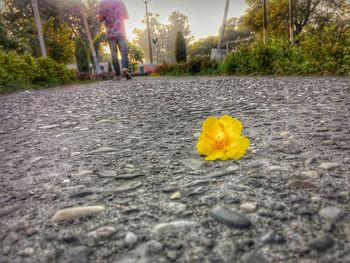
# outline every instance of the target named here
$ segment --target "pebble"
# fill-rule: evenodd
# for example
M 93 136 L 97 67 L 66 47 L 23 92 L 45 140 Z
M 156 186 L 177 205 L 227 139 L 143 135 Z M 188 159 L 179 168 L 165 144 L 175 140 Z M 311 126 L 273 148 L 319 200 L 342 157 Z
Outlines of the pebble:
M 43 157 L 39 156 L 38 157 L 34 157 L 29 160 L 30 165 L 31 164 L 35 164 L 34 163 L 39 161 L 43 159 Z
M 327 235 L 325 235 L 320 237 L 319 237 L 313 240 L 308 244 L 310 248 L 311 248 L 319 252 L 323 252 L 330 248 L 334 245 L 334 242 L 332 238 Z
M 132 232 L 128 232 L 125 237 L 125 243 L 129 246 L 131 247 L 132 246 L 136 243 L 137 243 L 138 239 L 138 236 Z
M 244 202 L 246 203 L 242 203 L 240 206 L 240 209 L 245 211 L 246 212 L 254 212 L 256 210 L 257 206 L 257 202 Z
M 172 193 L 170 197 L 171 200 L 175 200 L 183 198 L 182 197 L 182 195 L 180 191 L 175 191 L 177 192 Z
M 142 173 L 138 173 L 134 172 L 136 173 L 123 174 L 115 176 L 115 179 L 123 179 L 127 180 L 136 178 L 141 176 L 145 176 L 146 175 Z
M 350 224 L 346 224 L 344 228 L 344 230 L 345 236 L 348 241 L 350 241 Z
M 138 181 L 129 181 L 131 182 L 127 182 L 115 188 L 114 189 L 113 191 L 117 193 L 119 192 L 123 192 L 136 189 L 137 188 L 141 186 L 142 184 L 142 182 Z
M 281 244 L 286 242 L 286 239 L 280 234 L 274 231 L 272 231 L 268 233 L 261 238 L 261 241 L 266 244 Z
M 318 179 L 322 176 L 321 175 L 318 171 L 314 171 L 310 170 L 311 171 L 303 171 L 302 170 L 301 175 L 307 177 L 311 179 Z
M 258 253 L 256 252 L 251 252 L 244 254 L 241 261 L 243 263 L 270 263 L 265 258 Z
M 286 187 L 290 188 L 299 189 L 308 188 L 312 188 L 316 186 L 312 183 L 307 181 L 299 180 L 292 180 L 290 181 L 286 184 Z
M 25 206 L 22 204 L 18 205 L 16 205 L 8 207 L 2 208 L 0 208 L 0 217 L 6 216 L 16 212 L 17 211 L 23 208 Z
M 338 163 L 328 162 L 324 162 L 320 164 L 319 167 L 320 168 L 324 170 L 330 170 L 340 167 L 340 164 Z
M 299 261 L 297 262 L 299 263 L 320 263 L 318 261 L 310 259 L 303 259 Z
M 211 217 L 216 221 L 227 225 L 227 226 L 235 228 L 246 228 L 251 226 L 252 224 L 249 218 L 248 219 L 245 215 L 238 212 L 221 206 L 216 206 L 218 207 L 213 208 L 210 212 Z
M 87 170 L 82 170 L 80 171 L 73 172 L 72 171 L 71 176 L 76 177 L 81 177 L 93 174 L 93 171 Z
M 199 225 L 198 223 L 194 221 L 180 220 L 178 221 L 174 221 L 167 223 L 160 223 L 155 226 L 152 230 L 151 232 L 156 235 L 160 235 L 159 236 L 169 233 L 175 233 L 177 232 L 186 230 L 191 229 Z
M 87 153 L 88 155 L 102 153 L 117 151 L 119 150 L 117 148 L 107 147 L 102 147 L 97 149 L 96 149 Z
M 104 239 L 109 237 L 115 233 L 116 232 L 116 228 L 111 226 L 104 226 L 88 233 L 88 237 L 90 237 L 94 239 Z
M 78 246 L 76 247 L 65 249 L 63 255 L 59 258 L 58 263 L 86 263 L 88 262 L 87 253 L 87 248 L 84 246 Z
M 10 246 L 15 243 L 20 239 L 20 236 L 14 232 L 13 231 L 11 232 L 2 240 L 2 244 L 5 248 L 5 246 Z
M 188 194 L 188 196 L 199 195 L 203 194 L 208 191 L 209 191 L 210 188 L 206 186 L 201 186 L 197 188 L 193 191 Z
M 83 207 L 75 207 L 63 209 L 56 212 L 52 219 L 54 221 L 63 221 L 73 219 L 75 218 L 97 214 L 105 210 L 105 206 L 87 206 Z
M 320 210 L 319 213 L 320 216 L 331 221 L 335 221 L 340 218 L 343 214 L 343 210 L 333 206 L 329 206 Z
M 89 196 L 94 194 L 94 192 L 88 191 L 83 191 L 85 192 L 76 193 L 69 196 L 69 198 L 73 199 L 77 198 L 81 198 Z
M 250 179 L 245 180 L 245 185 L 252 187 L 253 187 L 257 188 L 261 186 L 261 182 L 257 179 L 253 178 L 248 178 Z
M 235 250 L 235 248 L 233 242 L 227 241 L 220 241 L 214 249 L 215 253 L 216 251 L 218 255 L 219 254 L 223 262 L 228 262 L 226 263 L 233 262 L 234 262 Z
M 18 255 L 24 257 L 30 257 L 34 255 L 34 248 L 30 247 L 29 247 L 27 248 L 26 248 L 18 252 Z
M 205 162 L 197 159 L 185 159 L 180 161 L 181 162 L 186 166 L 193 170 L 199 170 L 202 166 L 204 163 Z
M 168 213 L 175 214 L 179 214 L 185 211 L 187 207 L 186 204 L 185 204 L 178 202 L 169 202 L 164 204 L 163 207 Z
M 150 240 L 150 241 L 146 243 L 146 253 L 149 255 L 156 254 L 160 254 L 162 252 L 163 248 L 163 244 L 155 240 Z

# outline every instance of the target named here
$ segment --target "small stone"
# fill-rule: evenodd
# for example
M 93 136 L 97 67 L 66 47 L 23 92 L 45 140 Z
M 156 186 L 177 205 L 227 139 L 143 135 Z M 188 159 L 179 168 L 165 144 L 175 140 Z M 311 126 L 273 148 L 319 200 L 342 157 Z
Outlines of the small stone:
M 176 258 L 177 260 L 180 256 L 181 255 L 181 251 L 175 250 L 169 250 L 171 251 L 167 251 L 166 254 L 167 258 L 168 258 L 172 261 L 176 261 Z
M 217 245 L 214 250 L 219 254 L 223 262 L 228 262 L 226 263 L 233 262 L 235 254 L 235 248 L 233 243 L 228 241 L 220 241 Z
M 71 151 L 70 156 L 73 157 L 77 156 L 81 154 L 81 152 L 72 152 Z
M 119 192 L 123 192 L 133 190 L 141 186 L 142 184 L 142 182 L 138 181 L 129 181 L 131 182 L 127 182 L 115 188 L 114 187 L 114 192 L 118 193 Z
M 230 227 L 237 228 L 246 228 L 251 226 L 252 224 L 250 220 L 245 215 L 230 209 L 220 206 L 213 208 L 210 212 L 211 217 L 216 221 L 227 225 Z
M 253 187 L 257 188 L 261 186 L 261 182 L 257 179 L 253 178 L 248 178 L 250 179 L 245 180 L 245 185 L 252 187 Z
M 146 253 L 149 255 L 155 254 L 159 254 L 161 253 L 163 249 L 163 245 L 159 242 L 155 240 L 150 240 L 150 241 L 146 243 Z
M 22 204 L 19 205 L 11 206 L 10 207 L 0 208 L 0 217 L 6 216 L 16 212 L 17 211 L 23 208 L 25 206 Z
M 23 250 L 18 252 L 18 255 L 24 257 L 30 257 L 34 255 L 34 248 L 30 247 L 24 249 Z
M 100 177 L 103 178 L 115 178 L 117 175 L 117 171 L 115 170 L 105 170 L 98 173 L 99 178 Z
M 62 181 L 63 184 L 67 184 L 71 182 L 71 180 L 70 179 L 66 179 Z
M 125 241 L 127 245 L 131 247 L 132 246 L 136 243 L 137 243 L 138 239 L 138 236 L 132 232 L 128 232 L 125 237 Z
M 311 171 L 311 170 L 309 171 L 303 171 L 302 170 L 301 175 L 307 177 L 311 179 L 319 179 L 321 177 L 320 173 L 316 171 Z
M 324 170 L 330 170 L 340 167 L 340 164 L 339 163 L 325 162 L 323 164 L 322 162 L 319 166 L 319 168 L 320 168 Z
M 244 202 L 246 203 L 242 203 L 240 206 L 240 209 L 245 211 L 248 212 L 254 212 L 256 210 L 257 204 L 256 202 Z
M 201 186 L 197 188 L 193 191 L 188 194 L 188 196 L 199 195 L 203 194 L 209 190 L 209 187 L 205 186 Z
M 111 226 L 103 226 L 93 231 L 88 233 L 88 237 L 90 237 L 94 239 L 104 239 L 109 237 L 115 233 L 116 232 L 116 228 Z
M 181 220 L 179 221 L 175 221 L 167 223 L 160 223 L 155 226 L 152 231 L 153 234 L 158 235 L 163 235 L 169 233 L 173 233 L 186 230 L 191 229 L 199 225 L 198 224 L 198 223 L 194 221 Z
M 326 235 L 319 237 L 313 240 L 309 243 L 309 247 L 319 252 L 323 252 L 325 251 L 334 245 L 334 242 L 332 238 Z
M 310 259 L 305 259 L 298 261 L 298 263 L 320 263 L 318 261 Z
M 199 170 L 202 166 L 204 163 L 205 162 L 195 159 L 185 159 L 180 161 L 186 166 L 193 170 Z
M 111 152 L 118 151 L 118 149 L 117 148 L 107 147 L 103 147 L 96 149 L 87 153 L 88 155 L 102 153 Z
M 11 232 L 3 239 L 2 244 L 5 248 L 5 246 L 10 246 L 15 243 L 20 239 L 20 236 L 14 232 Z
M 261 241 L 266 244 L 281 244 L 286 242 L 285 238 L 280 234 L 274 231 L 272 231 L 268 233 L 261 238 Z
M 39 156 L 38 157 L 34 157 L 29 160 L 30 165 L 31 164 L 35 164 L 34 163 L 39 161 L 43 159 L 43 157 Z
M 136 178 L 141 176 L 145 176 L 145 174 L 141 173 L 130 173 L 128 174 L 123 174 L 115 176 L 115 179 L 121 179 L 128 180 Z
M 346 224 L 344 228 L 344 230 L 345 236 L 348 241 L 350 241 L 350 224 Z
M 164 204 L 163 207 L 167 212 L 174 214 L 179 214 L 185 211 L 187 207 L 186 204 L 184 204 L 180 202 L 169 202 Z
M 177 192 L 172 193 L 170 197 L 171 200 L 175 200 L 183 198 L 182 197 L 182 195 L 180 191 L 175 191 Z
M 289 181 L 286 185 L 286 187 L 291 188 L 297 189 L 310 188 L 315 187 L 315 185 L 310 182 L 301 180 L 291 180 L 293 181 Z
M 80 217 L 93 215 L 101 212 L 105 210 L 105 206 L 86 206 L 84 207 L 75 207 L 63 209 L 56 212 L 52 219 L 54 221 L 63 221 L 72 219 Z
M 94 194 L 94 192 L 89 191 L 85 191 L 83 192 L 77 193 L 69 196 L 69 198 L 73 199 L 86 197 Z
M 251 252 L 244 254 L 241 261 L 243 263 L 270 263 L 264 257 L 259 254 L 255 252 Z
M 59 258 L 58 263 L 86 263 L 88 262 L 87 253 L 87 248 L 84 246 L 80 246 L 76 247 L 66 249 L 60 259 Z
M 330 206 L 329 206 L 320 210 L 319 215 L 322 217 L 331 221 L 335 221 L 340 218 L 343 214 L 343 210 L 340 209 L 336 207 Z
M 93 171 L 87 170 L 82 170 L 80 171 L 73 172 L 72 171 L 71 176 L 76 177 L 81 177 L 93 174 Z

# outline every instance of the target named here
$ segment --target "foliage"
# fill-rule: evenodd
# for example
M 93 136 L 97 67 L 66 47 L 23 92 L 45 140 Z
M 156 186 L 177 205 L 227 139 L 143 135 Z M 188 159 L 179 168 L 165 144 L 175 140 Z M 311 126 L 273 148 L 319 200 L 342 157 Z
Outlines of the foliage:
M 142 50 L 135 45 L 130 42 L 128 42 L 128 53 L 129 65 L 132 69 L 134 72 L 138 63 L 142 63 L 144 56 Z
M 177 32 L 181 31 L 183 33 L 187 46 L 192 39 L 191 33 L 188 22 L 188 18 L 184 15 L 177 11 L 175 11 L 170 14 L 168 24 L 160 24 L 157 20 L 160 15 L 156 14 L 148 13 L 149 17 L 151 32 L 151 38 L 158 41 L 154 44 L 152 41 L 152 51 L 154 56 L 158 62 L 176 63 L 175 54 L 175 43 L 177 35 Z M 133 40 L 134 44 L 141 49 L 147 60 L 149 57 L 149 49 L 147 27 L 143 28 L 144 29 L 135 28 L 133 33 L 137 36 Z M 146 18 L 142 21 L 146 26 Z
M 251 46 L 243 46 L 238 51 L 230 53 L 225 59 L 223 65 L 223 72 L 230 74 L 252 74 L 269 75 L 273 74 L 280 75 L 306 75 L 310 74 L 321 75 L 350 75 L 350 62 L 348 54 L 350 53 L 350 28 L 347 24 L 340 28 L 338 23 L 317 29 L 314 28 L 302 33 L 297 40 L 298 45 L 291 45 L 286 41 L 276 39 L 272 40 L 266 45 L 257 42 Z
M 176 42 L 175 47 L 175 52 L 176 62 L 179 63 L 185 63 L 187 58 L 187 54 L 186 43 L 183 35 L 181 31 L 180 30 L 177 34 Z
M 14 90 L 29 86 L 45 85 L 47 86 L 68 83 L 75 79 L 74 72 L 65 68 L 65 66 L 56 62 L 50 58 L 34 58 L 28 55 L 20 55 L 15 52 L 5 52 L 0 50 L 0 94 L 13 90 Z
M 83 40 L 79 37 L 77 37 L 75 41 L 75 54 L 76 62 L 79 72 L 89 72 L 89 56 L 87 47 Z
M 217 47 L 218 43 L 218 37 L 216 36 L 209 36 L 209 37 L 202 39 L 199 40 L 193 43 L 189 46 L 189 58 L 191 59 L 210 58 L 211 52 L 212 49 Z
M 338 11 L 343 8 L 345 4 L 345 0 L 295 0 L 293 8 L 294 14 L 293 25 L 295 29 L 295 35 L 299 34 L 303 31 L 304 27 L 310 24 L 317 25 L 327 22 L 338 16 Z M 271 36 L 281 38 L 287 38 L 288 32 L 288 10 L 289 8 L 288 1 L 270 0 L 268 4 L 268 31 Z M 263 16 L 262 1 L 254 0 L 245 0 L 248 7 L 243 18 L 243 23 L 257 33 L 262 31 Z
M 211 61 L 207 58 L 203 59 L 200 59 L 192 60 L 186 63 L 180 64 L 169 64 L 165 63 L 157 65 L 156 69 L 155 67 L 154 75 L 163 75 L 174 76 L 197 75 L 212 75 L 219 74 L 219 66 L 217 62 L 215 61 Z

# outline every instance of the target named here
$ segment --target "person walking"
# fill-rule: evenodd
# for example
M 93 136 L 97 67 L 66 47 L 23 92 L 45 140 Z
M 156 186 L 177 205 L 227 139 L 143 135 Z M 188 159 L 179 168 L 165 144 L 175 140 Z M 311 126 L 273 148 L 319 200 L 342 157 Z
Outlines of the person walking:
M 132 79 L 129 71 L 128 50 L 124 21 L 124 20 L 129 18 L 128 12 L 123 0 L 102 0 L 99 7 L 98 17 L 99 21 L 104 23 L 106 27 L 106 35 L 110 49 L 111 53 L 113 67 L 116 75 L 116 79 L 121 79 L 121 74 L 128 79 Z M 118 58 L 118 53 L 117 46 L 118 46 L 122 59 L 122 72 L 121 72 L 119 63 Z

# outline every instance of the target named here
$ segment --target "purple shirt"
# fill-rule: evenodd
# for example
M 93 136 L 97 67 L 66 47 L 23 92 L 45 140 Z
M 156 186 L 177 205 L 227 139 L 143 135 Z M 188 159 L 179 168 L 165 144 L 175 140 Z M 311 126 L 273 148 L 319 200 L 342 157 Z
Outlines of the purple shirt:
M 103 0 L 100 4 L 98 17 L 101 22 L 104 22 L 107 30 L 107 38 L 109 39 L 111 38 L 126 37 L 124 22 L 124 20 L 129 18 L 128 12 L 123 1 L 121 0 Z

